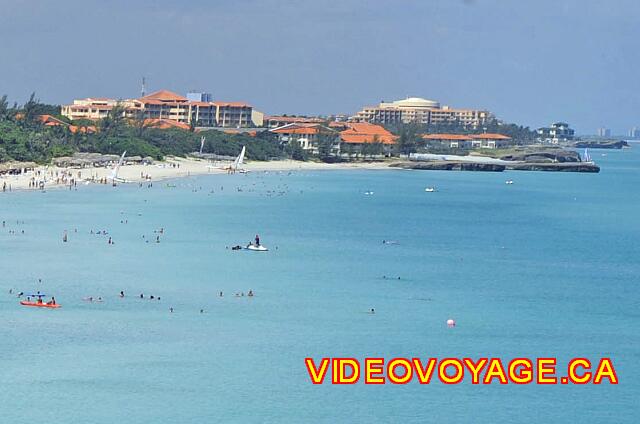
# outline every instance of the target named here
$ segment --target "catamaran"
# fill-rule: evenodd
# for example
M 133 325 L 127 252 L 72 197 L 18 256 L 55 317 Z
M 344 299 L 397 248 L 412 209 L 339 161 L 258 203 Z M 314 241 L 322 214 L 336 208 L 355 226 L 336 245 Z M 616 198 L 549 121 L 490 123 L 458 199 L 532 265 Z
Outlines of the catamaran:
M 107 180 L 111 180 L 114 184 L 118 182 L 122 183 L 126 183 L 127 182 L 125 179 L 118 177 L 119 168 L 123 163 L 126 153 L 126 151 L 124 151 L 121 156 L 117 164 L 112 171 L 111 175 L 107 177 Z
M 236 172 L 243 173 L 249 172 L 241 168 L 243 164 L 246 148 L 247 147 L 243 146 L 241 151 L 234 161 L 231 167 L 230 166 L 232 174 Z

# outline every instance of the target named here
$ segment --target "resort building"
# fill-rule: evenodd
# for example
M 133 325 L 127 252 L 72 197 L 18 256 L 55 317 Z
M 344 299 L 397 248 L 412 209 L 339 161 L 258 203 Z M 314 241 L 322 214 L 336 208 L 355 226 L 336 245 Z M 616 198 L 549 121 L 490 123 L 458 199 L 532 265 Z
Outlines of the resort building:
M 445 106 L 440 106 L 439 102 L 416 97 L 411 97 L 406 99 L 389 102 L 382 102 L 377 106 L 366 107 L 351 118 L 352 121 L 361 122 L 377 123 L 388 125 L 414 123 L 425 125 L 433 125 L 451 123 L 458 123 L 464 127 L 478 128 L 495 117 L 487 110 L 461 109 L 456 109 Z
M 348 123 L 346 129 L 340 132 L 341 149 L 341 153 L 355 154 L 363 153 L 363 150 L 366 145 L 378 144 L 381 148 L 381 153 L 385 155 L 390 155 L 398 137 L 394 135 L 382 126 L 368 123 Z
M 490 149 L 501 148 L 510 145 L 512 139 L 509 137 L 501 134 L 491 133 L 485 133 L 481 134 L 471 134 L 471 144 L 472 148 L 486 148 Z
M 94 120 L 98 120 L 107 117 L 113 107 L 117 105 L 118 101 L 114 99 L 104 98 L 88 98 L 82 99 L 74 100 L 72 105 L 63 105 L 61 108 L 61 114 L 66 117 L 73 120 L 83 119 Z
M 427 145 L 440 147 L 452 149 L 466 149 L 471 148 L 471 137 L 467 135 L 455 134 L 423 134 L 422 138 Z
M 464 149 L 483 148 L 492 149 L 504 147 L 511 144 L 511 138 L 502 134 L 486 133 L 481 134 L 426 134 L 421 137 L 429 145 L 453 149 Z
M 314 154 L 319 154 L 319 144 L 324 135 L 334 139 L 331 150 L 336 155 L 345 153 L 352 154 L 362 154 L 364 145 L 378 145 L 380 149 L 380 154 L 390 154 L 393 146 L 396 142 L 397 137 L 380 125 L 365 123 L 344 123 L 345 127 L 341 127 L 341 131 L 316 123 L 291 123 L 268 131 L 277 135 L 279 143 L 297 143 L 305 150 Z
M 562 122 L 556 122 L 549 127 L 545 127 L 537 129 L 536 131 L 538 135 L 537 141 L 542 143 L 557 144 L 561 142 L 565 142 L 570 141 L 574 139 L 574 130 L 569 127 L 569 124 Z
M 268 130 L 272 133 L 276 134 L 279 142 L 283 144 L 288 143 L 298 143 L 303 150 L 316 154 L 319 154 L 319 145 L 320 139 L 324 136 L 334 138 L 331 149 L 335 154 L 339 153 L 340 145 L 338 135 L 336 131 L 323 125 L 315 123 L 290 123 L 274 129 Z
M 190 99 L 168 90 L 161 90 L 137 99 L 118 100 L 102 98 L 98 99 L 90 98 L 79 100 L 74 100 L 73 104 L 62 106 L 62 114 L 72 120 L 81 119 L 99 120 L 105 118 L 117 104 L 122 106 L 125 117 L 158 120 L 170 120 L 189 125 L 200 127 L 244 128 L 253 126 L 253 107 L 243 102 L 216 102 L 210 101 L 210 93 L 189 93 Z M 258 114 L 255 119 L 260 119 Z

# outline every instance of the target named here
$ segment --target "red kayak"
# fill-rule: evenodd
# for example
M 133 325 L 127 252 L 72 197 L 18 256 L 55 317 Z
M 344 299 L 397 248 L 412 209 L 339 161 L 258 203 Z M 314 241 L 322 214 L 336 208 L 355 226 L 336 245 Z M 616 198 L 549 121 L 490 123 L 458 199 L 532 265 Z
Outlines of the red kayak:
M 38 307 L 47 308 L 59 308 L 62 306 L 58 304 L 53 304 L 43 303 L 24 301 L 20 301 L 20 304 L 24 306 Z

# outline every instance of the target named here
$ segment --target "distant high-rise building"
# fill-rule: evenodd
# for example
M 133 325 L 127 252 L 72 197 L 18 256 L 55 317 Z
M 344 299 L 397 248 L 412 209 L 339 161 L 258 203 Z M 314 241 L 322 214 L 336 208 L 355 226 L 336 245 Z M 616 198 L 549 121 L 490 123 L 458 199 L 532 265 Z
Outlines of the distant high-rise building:
M 211 93 L 191 91 L 187 93 L 186 97 L 188 101 L 197 102 L 213 102 Z
M 611 137 L 611 130 L 607 128 L 601 127 L 602 128 L 598 128 L 597 133 L 598 136 L 601 137 Z
M 628 136 L 632 138 L 640 138 L 640 129 L 636 127 L 633 127 L 633 128 L 629 130 Z

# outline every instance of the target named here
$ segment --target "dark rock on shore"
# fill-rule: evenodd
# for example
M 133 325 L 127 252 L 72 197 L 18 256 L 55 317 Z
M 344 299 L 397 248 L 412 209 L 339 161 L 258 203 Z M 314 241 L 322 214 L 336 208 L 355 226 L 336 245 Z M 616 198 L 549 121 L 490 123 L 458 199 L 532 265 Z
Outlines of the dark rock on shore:
M 621 149 L 624 147 L 629 147 L 629 145 L 626 141 L 622 140 L 582 140 L 574 143 L 574 147 L 579 148 L 590 148 L 613 149 Z
M 497 157 L 500 159 L 508 161 L 518 161 L 536 163 L 550 163 L 581 162 L 580 154 L 573 150 L 555 149 L 542 149 L 538 150 L 531 150 L 518 152 L 514 152 Z
M 585 162 L 548 163 L 518 162 L 507 166 L 506 168 L 510 170 L 542 171 L 571 172 L 577 172 L 598 173 L 601 168 L 593 163 Z
M 501 172 L 505 170 L 505 165 L 484 163 L 457 161 L 426 161 L 422 162 L 403 162 L 393 163 L 388 166 L 406 169 L 425 170 L 441 170 L 464 171 L 478 171 Z

